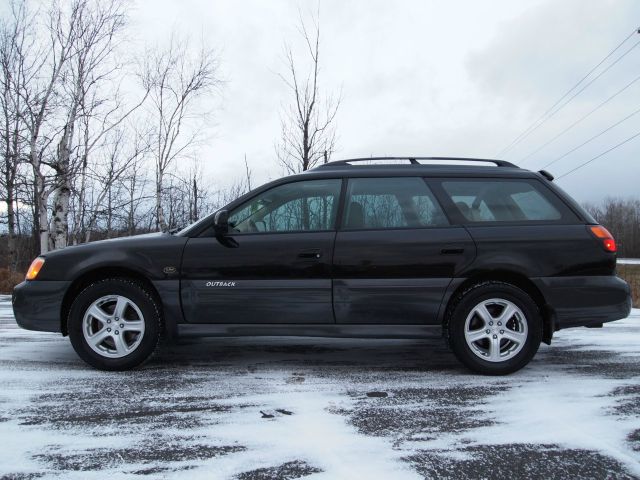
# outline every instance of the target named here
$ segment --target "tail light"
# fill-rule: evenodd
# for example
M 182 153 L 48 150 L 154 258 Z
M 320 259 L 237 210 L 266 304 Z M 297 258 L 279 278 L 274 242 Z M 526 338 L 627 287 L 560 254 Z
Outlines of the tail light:
M 37 276 L 45 262 L 45 259 L 41 257 L 36 257 L 38 258 L 34 259 L 29 268 L 26 275 L 26 280 L 34 280 Z
M 615 240 L 611 234 L 607 229 L 599 225 L 591 226 L 590 229 L 591 233 L 598 239 L 602 241 L 603 248 L 609 252 L 615 253 L 617 250 L 617 248 Z

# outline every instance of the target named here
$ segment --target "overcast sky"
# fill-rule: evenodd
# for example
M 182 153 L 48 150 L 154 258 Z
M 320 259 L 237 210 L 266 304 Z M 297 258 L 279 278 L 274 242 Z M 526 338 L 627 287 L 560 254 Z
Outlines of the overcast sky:
M 640 24 L 640 2 L 630 0 L 494 1 L 364 1 L 324 0 L 320 2 L 321 46 L 321 85 L 325 92 L 342 92 L 342 103 L 337 117 L 338 149 L 333 158 L 392 155 L 495 157 Z M 139 0 L 132 14 L 133 30 L 143 41 L 160 41 L 174 29 L 204 40 L 218 51 L 226 84 L 218 100 L 211 138 L 201 151 L 206 173 L 219 185 L 241 177 L 245 153 L 257 184 L 282 175 L 273 147 L 280 134 L 280 107 L 291 99 L 288 90 L 276 73 L 284 73 L 283 44 L 300 45 L 297 13 L 301 10 L 307 19 L 317 3 L 301 1 Z M 557 182 L 580 201 L 596 201 L 606 196 L 640 196 L 640 137 Z M 640 45 L 547 122 L 501 158 L 518 162 L 640 75 Z M 538 169 L 640 108 L 640 80 L 580 124 L 525 161 L 524 168 Z M 557 177 L 640 131 L 640 113 L 547 168 Z M 610 60 L 617 58 L 640 40 L 636 34 Z

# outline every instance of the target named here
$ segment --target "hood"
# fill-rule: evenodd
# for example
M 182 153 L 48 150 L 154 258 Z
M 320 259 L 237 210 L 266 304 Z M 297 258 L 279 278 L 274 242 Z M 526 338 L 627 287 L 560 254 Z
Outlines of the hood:
M 151 233 L 115 238 L 101 240 L 75 245 L 68 246 L 63 249 L 50 251 L 42 255 L 44 257 L 49 257 L 68 252 L 90 249 L 107 249 L 111 246 L 115 248 L 130 246 L 136 246 L 137 244 L 146 245 L 151 245 L 166 241 L 174 237 L 170 233 L 154 232 Z

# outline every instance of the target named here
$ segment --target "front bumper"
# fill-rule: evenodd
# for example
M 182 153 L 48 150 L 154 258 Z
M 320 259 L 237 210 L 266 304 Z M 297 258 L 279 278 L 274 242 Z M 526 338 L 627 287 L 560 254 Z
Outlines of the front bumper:
M 619 277 L 613 276 L 580 276 L 578 277 L 548 277 L 532 279 L 541 292 L 554 313 L 555 329 L 560 329 L 581 326 L 599 326 L 604 323 L 625 318 L 630 314 L 632 304 L 630 290 L 627 283 Z
M 12 302 L 15 319 L 20 327 L 29 330 L 52 332 L 61 332 L 61 308 L 64 296 L 71 282 L 65 281 L 34 281 L 25 281 L 16 286 L 13 291 Z

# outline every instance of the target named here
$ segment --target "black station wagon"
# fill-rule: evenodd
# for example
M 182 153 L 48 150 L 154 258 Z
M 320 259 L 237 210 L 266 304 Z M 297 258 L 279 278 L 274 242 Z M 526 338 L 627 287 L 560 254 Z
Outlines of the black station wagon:
M 529 172 L 502 160 L 431 158 L 359 159 L 331 162 L 304 173 L 276 180 L 239 198 L 222 209 L 175 234 L 161 233 L 95 242 L 48 253 L 35 259 L 24 282 L 14 289 L 13 306 L 17 323 L 27 329 L 67 334 L 80 357 L 97 369 L 120 370 L 137 366 L 152 355 L 162 336 L 301 335 L 305 336 L 415 338 L 439 329 L 460 361 L 473 370 L 485 374 L 507 374 L 522 368 L 532 359 L 541 342 L 550 343 L 555 330 L 576 326 L 601 327 L 603 323 L 627 317 L 631 307 L 629 286 L 615 275 L 616 245 L 612 236 L 555 184 L 549 172 Z

